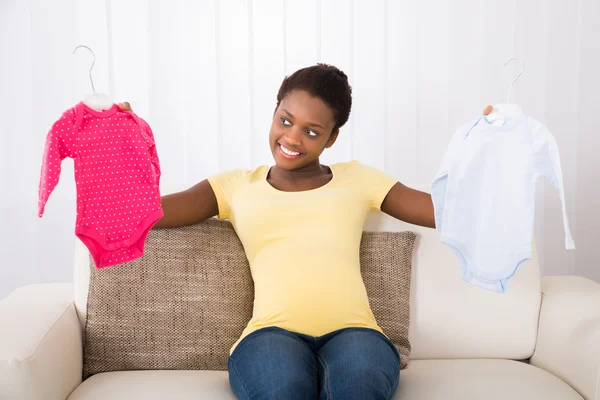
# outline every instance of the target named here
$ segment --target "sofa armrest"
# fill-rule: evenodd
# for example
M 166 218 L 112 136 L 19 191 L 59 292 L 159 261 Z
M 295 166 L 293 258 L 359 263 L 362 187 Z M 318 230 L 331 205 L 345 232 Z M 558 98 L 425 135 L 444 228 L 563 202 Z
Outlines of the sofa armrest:
M 22 286 L 0 302 L 0 399 L 26 399 L 65 400 L 69 395 L 82 381 L 82 337 L 81 326 L 74 307 L 72 284 L 53 283 Z
M 530 362 L 562 379 L 580 393 L 585 399 L 590 400 L 600 399 L 599 381 L 600 377 L 600 284 L 586 278 L 574 276 L 545 277 L 542 282 L 542 290 L 543 294 L 536 347 Z

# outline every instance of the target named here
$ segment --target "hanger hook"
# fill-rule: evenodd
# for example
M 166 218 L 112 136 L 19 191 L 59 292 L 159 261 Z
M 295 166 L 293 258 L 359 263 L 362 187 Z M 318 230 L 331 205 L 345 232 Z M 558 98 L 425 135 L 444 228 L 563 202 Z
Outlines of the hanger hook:
M 504 65 L 505 67 L 512 61 L 517 59 L 521 61 L 521 69 L 518 74 L 513 80 L 511 83 L 509 90 L 507 102 L 506 104 L 510 104 L 510 97 L 513 85 L 519 78 L 523 72 L 524 70 L 524 62 L 522 59 L 515 57 L 511 57 Z
M 74 48 L 72 55 L 73 53 L 74 55 L 78 48 L 84 48 L 90 51 L 93 57 L 93 60 L 89 70 L 89 78 L 91 83 L 92 89 L 95 94 L 95 88 L 94 83 L 92 77 L 92 70 L 95 64 L 96 60 L 96 58 L 94 52 L 87 46 L 83 45 L 79 45 Z

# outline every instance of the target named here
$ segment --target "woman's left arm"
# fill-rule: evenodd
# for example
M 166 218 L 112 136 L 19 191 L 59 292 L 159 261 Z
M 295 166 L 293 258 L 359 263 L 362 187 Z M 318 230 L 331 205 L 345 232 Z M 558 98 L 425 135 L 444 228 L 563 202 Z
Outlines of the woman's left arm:
M 381 211 L 393 217 L 412 224 L 428 227 L 435 228 L 434 210 L 431 195 L 427 193 L 412 189 L 399 182 L 394 185 L 385 198 L 381 206 Z

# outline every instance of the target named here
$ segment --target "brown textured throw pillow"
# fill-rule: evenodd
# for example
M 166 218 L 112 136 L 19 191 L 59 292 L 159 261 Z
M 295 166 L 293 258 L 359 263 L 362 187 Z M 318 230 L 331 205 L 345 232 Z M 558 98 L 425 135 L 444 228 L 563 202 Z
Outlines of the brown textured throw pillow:
M 229 349 L 239 337 L 252 315 L 254 286 L 243 247 L 229 222 L 211 219 L 192 226 L 172 229 L 151 231 L 146 241 L 145 256 L 131 262 L 98 270 L 90 261 L 90 281 L 87 305 L 87 317 L 84 334 L 84 358 L 83 379 L 100 372 L 130 370 L 164 369 L 179 370 L 226 370 Z M 415 236 L 413 232 L 364 232 L 361 245 L 361 269 L 372 309 L 378 323 L 400 352 L 403 368 L 407 364 L 410 351 L 408 336 L 410 313 L 410 287 L 412 252 Z
M 416 235 L 412 232 L 363 232 L 360 251 L 361 272 L 368 296 L 370 306 L 378 324 L 390 339 L 400 353 L 401 363 L 401 368 L 405 368 L 408 364 L 411 347 L 409 339 L 411 272 L 413 251 Z

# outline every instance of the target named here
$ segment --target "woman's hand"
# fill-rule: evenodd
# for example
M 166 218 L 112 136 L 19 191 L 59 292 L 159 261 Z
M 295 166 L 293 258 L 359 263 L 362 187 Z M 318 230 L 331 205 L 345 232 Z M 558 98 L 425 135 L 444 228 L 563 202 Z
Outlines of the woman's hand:
M 122 102 L 118 104 L 118 106 L 121 110 L 126 111 L 132 111 L 132 109 L 129 102 Z

